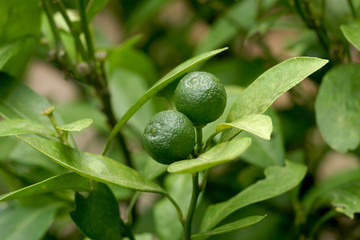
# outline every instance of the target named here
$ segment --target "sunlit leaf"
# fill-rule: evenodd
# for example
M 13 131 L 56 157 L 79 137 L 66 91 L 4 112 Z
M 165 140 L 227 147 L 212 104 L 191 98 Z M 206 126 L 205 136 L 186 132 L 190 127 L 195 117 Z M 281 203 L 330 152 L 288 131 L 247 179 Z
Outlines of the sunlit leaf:
M 8 119 L 10 120 L 6 120 L 0 121 L 0 137 L 5 136 L 19 135 L 26 134 L 34 133 L 43 134 L 54 134 L 54 132 L 46 126 L 34 121 L 25 119 Z
M 358 51 L 360 51 L 360 21 L 358 20 L 350 24 L 340 26 L 341 30 L 345 37 L 351 44 L 355 46 Z
M 19 138 L 44 154 L 59 164 L 81 175 L 101 182 L 114 184 L 123 187 L 141 191 L 161 193 L 166 193 L 162 188 L 133 169 L 126 166 L 114 160 L 104 156 L 80 151 L 58 142 L 41 138 L 19 137 Z
M 93 122 L 93 120 L 91 119 L 82 119 L 71 123 L 59 126 L 56 128 L 66 131 L 71 131 L 69 132 L 76 131 L 80 131 L 90 126 Z
M 270 136 L 272 131 L 272 123 L 271 118 L 265 115 L 257 114 L 253 115 L 247 115 L 239 119 L 229 123 L 222 123 L 217 126 L 217 131 L 222 131 L 226 129 L 232 128 L 236 128 L 240 130 L 244 130 L 258 136 L 267 140 L 270 140 Z
M 206 169 L 231 161 L 242 154 L 251 144 L 251 138 L 241 138 L 239 139 L 235 139 L 231 141 L 221 143 L 215 146 L 208 151 L 200 155 L 195 159 L 191 159 L 179 161 L 173 163 L 168 167 L 168 171 L 174 173 L 192 173 L 199 172 Z
M 297 84 L 312 73 L 319 69 L 326 64 L 328 60 L 310 57 L 295 57 L 282 62 L 268 70 L 260 76 L 240 94 L 232 107 L 227 119 L 227 122 L 231 122 L 241 118 L 247 115 L 260 114 L 264 113 L 272 104 L 275 100 L 285 92 Z M 224 131 L 222 138 L 223 141 L 230 139 L 240 132 L 233 129 Z

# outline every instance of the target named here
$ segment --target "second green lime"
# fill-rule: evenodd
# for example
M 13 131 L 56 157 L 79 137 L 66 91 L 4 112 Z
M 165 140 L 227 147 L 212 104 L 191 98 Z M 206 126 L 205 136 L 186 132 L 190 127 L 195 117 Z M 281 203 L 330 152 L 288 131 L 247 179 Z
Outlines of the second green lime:
M 188 116 L 193 123 L 197 125 L 206 125 L 206 124 L 214 121 L 222 115 L 226 106 L 227 97 L 225 89 L 223 84 L 217 77 L 210 73 L 197 71 L 199 72 L 193 72 L 188 74 L 182 78 L 177 87 L 174 94 L 174 101 L 177 110 Z

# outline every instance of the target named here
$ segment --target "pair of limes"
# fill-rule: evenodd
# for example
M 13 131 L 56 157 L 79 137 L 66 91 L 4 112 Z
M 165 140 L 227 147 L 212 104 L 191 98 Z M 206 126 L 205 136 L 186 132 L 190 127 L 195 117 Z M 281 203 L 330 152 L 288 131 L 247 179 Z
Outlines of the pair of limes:
M 192 72 L 182 78 L 175 90 L 174 97 L 174 101 L 177 111 L 173 110 L 169 110 L 163 111 L 155 115 L 146 126 L 144 132 L 144 146 L 150 156 L 155 160 L 164 164 L 169 164 L 175 161 L 187 158 L 194 148 L 195 144 L 195 134 L 194 125 L 199 126 L 203 126 L 215 120 L 221 116 L 226 106 L 226 92 L 224 87 L 220 80 L 212 74 L 205 72 Z

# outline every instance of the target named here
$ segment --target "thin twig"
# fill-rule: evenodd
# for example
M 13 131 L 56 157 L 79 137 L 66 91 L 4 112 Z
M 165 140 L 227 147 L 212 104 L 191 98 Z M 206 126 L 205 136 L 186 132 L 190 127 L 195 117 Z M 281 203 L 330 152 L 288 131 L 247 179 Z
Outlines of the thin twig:
M 196 207 L 198 198 L 200 194 L 199 181 L 199 175 L 198 173 L 194 173 L 192 176 L 193 187 L 191 200 L 187 215 L 186 217 L 184 229 L 184 236 L 185 240 L 191 240 L 192 228 L 192 221 Z

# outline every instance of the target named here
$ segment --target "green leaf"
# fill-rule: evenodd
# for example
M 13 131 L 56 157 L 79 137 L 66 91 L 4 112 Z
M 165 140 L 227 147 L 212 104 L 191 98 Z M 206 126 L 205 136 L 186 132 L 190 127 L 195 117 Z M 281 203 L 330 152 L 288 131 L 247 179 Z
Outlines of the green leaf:
M 39 134 L 50 134 L 48 135 L 54 134 L 54 132 L 46 126 L 34 121 L 25 119 L 8 119 L 10 120 L 6 120 L 0 121 L 0 137 L 7 136 L 18 135 L 34 133 Z
M 62 130 L 71 132 L 74 131 L 80 131 L 90 126 L 93 122 L 93 121 L 94 120 L 86 118 L 88 119 L 83 119 L 64 125 L 58 126 L 57 128 Z
M 329 178 L 319 184 L 316 184 L 311 187 L 307 192 L 303 198 L 303 204 L 304 208 L 307 213 L 310 212 L 316 203 L 330 192 L 338 188 L 340 189 L 343 185 L 349 182 L 358 181 L 360 181 L 360 170 L 356 168 L 356 170 L 347 171 L 343 173 L 337 174 L 336 175 Z
M 350 24 L 345 25 L 341 25 L 340 28 L 345 37 L 350 43 L 356 47 L 356 49 L 360 51 L 360 21 L 358 20 Z
M 346 152 L 354 149 L 359 145 L 360 139 L 360 83 L 358 80 L 360 77 L 359 65 L 355 64 L 349 64 L 336 67 L 331 70 L 324 76 L 315 104 L 316 120 L 320 131 L 325 141 L 334 149 L 340 152 Z
M 58 175 L 37 183 L 23 188 L 6 194 L 0 195 L 0 201 L 5 201 L 22 198 L 35 196 L 37 195 L 55 191 L 69 189 L 87 191 L 91 190 L 91 184 L 90 180 L 79 175 L 75 173 L 66 173 L 64 174 Z
M 163 198 L 155 204 L 153 209 L 156 232 L 160 240 L 166 240 L 170 239 L 175 240 L 180 240 L 183 233 L 183 229 L 178 218 L 178 214 L 173 205 L 167 198 Z M 181 209 L 184 216 L 188 210 L 191 198 L 192 186 L 192 180 L 189 174 L 174 174 L 166 176 L 164 183 L 165 188 L 173 198 L 179 205 Z
M 266 169 L 265 170 L 265 179 L 261 180 L 242 191 L 238 194 L 227 201 L 210 206 L 205 213 L 201 227 L 201 231 L 207 231 L 212 229 L 221 221 L 234 212 L 244 207 L 282 194 L 290 190 L 299 184 L 305 176 L 306 168 L 304 165 L 288 161 L 287 161 L 285 167 L 276 166 L 272 166 Z
M 236 128 L 240 130 L 244 130 L 258 136 L 267 140 L 270 140 L 270 136 L 273 128 L 272 127 L 272 122 L 270 117 L 265 115 L 257 114 L 253 115 L 247 115 L 237 120 L 230 123 L 222 123 L 218 125 L 216 131 L 222 131 L 226 129 L 232 128 Z
M 105 7 L 109 0 L 90 0 L 86 10 L 87 18 L 88 22 L 91 22 L 94 17 Z
M 255 22 L 257 15 L 257 3 L 252 0 L 245 0 L 234 3 L 231 7 L 222 17 L 218 18 L 212 26 L 207 36 L 203 42 L 199 46 L 196 50 L 196 54 L 198 54 L 211 49 L 217 48 L 222 46 L 228 42 L 232 39 L 239 33 L 239 29 L 246 32 L 249 27 Z
M 242 158 L 247 162 L 254 165 L 259 167 L 264 168 L 275 165 L 284 166 L 285 162 L 284 158 L 285 152 L 284 147 L 284 143 L 281 128 L 281 124 L 276 112 L 270 108 L 265 113 L 271 117 L 273 126 L 273 130 L 270 141 L 261 138 L 253 135 L 247 132 L 244 132 L 237 137 L 251 137 L 252 143 L 248 149 L 242 154 Z
M 349 218 L 354 219 L 354 214 L 360 212 L 360 182 L 358 181 L 356 182 L 347 184 L 344 186 L 342 186 L 334 191 L 331 192 L 330 195 L 332 199 L 331 203 L 335 207 L 336 211 L 337 211 L 344 214 L 349 217 Z
M 227 119 L 227 122 L 231 122 L 241 118 L 246 115 L 261 114 L 265 112 L 279 96 L 297 84 L 305 78 L 326 64 L 328 60 L 311 57 L 295 57 L 282 62 L 268 70 L 260 76 L 240 94 L 232 107 Z M 239 133 L 239 130 L 232 129 L 225 131 L 222 135 L 222 142 L 230 139 Z
M 221 143 L 215 146 L 208 151 L 202 154 L 195 159 L 189 159 L 175 162 L 168 166 L 168 172 L 175 173 L 192 173 L 199 172 L 206 169 L 231 161 L 242 154 L 251 144 L 251 138 L 241 138 L 239 139 L 235 139 L 231 141 L 227 142 Z
M 53 205 L 48 205 L 46 206 L 42 206 L 38 208 L 22 207 L 18 206 L 14 208 L 9 208 L 4 210 L 0 210 L 0 239 L 5 240 L 37 240 L 41 239 L 54 220 L 56 211 L 59 206 Z
M 12 42 L 9 44 L 5 44 L 7 45 L 0 46 L 0 70 L 1 70 L 13 55 L 17 53 L 19 49 L 19 45 L 18 42 Z
M 200 233 L 192 235 L 191 239 L 194 240 L 202 240 L 206 239 L 211 236 L 218 235 L 226 233 L 237 230 L 239 229 L 248 227 L 259 222 L 267 216 L 265 215 L 263 216 L 253 216 L 247 217 L 225 225 L 221 226 L 210 231 Z
M 75 199 L 76 207 L 75 211 L 71 212 L 70 213 L 71 218 L 83 233 L 91 239 L 102 240 L 117 240 L 122 239 L 122 222 L 120 218 L 118 202 L 109 187 L 104 184 L 98 183 L 94 183 L 94 188 L 87 198 L 76 192 Z
M 204 53 L 190 59 L 184 62 L 176 67 L 168 73 L 156 83 L 148 90 L 146 92 L 131 108 L 129 108 L 122 118 L 118 122 L 111 132 L 106 144 L 104 151 L 105 154 L 109 148 L 112 141 L 118 132 L 133 115 L 153 96 L 162 89 L 186 72 L 200 63 L 208 59 L 217 54 L 226 50 L 228 48 L 220 49 Z
M 44 154 L 59 164 L 85 177 L 106 183 L 111 183 L 122 187 L 140 191 L 160 193 L 166 193 L 162 188 L 133 169 L 126 166 L 114 160 L 104 156 L 80 151 L 67 146 L 61 143 L 54 141 L 41 138 L 19 137 L 19 138 Z

